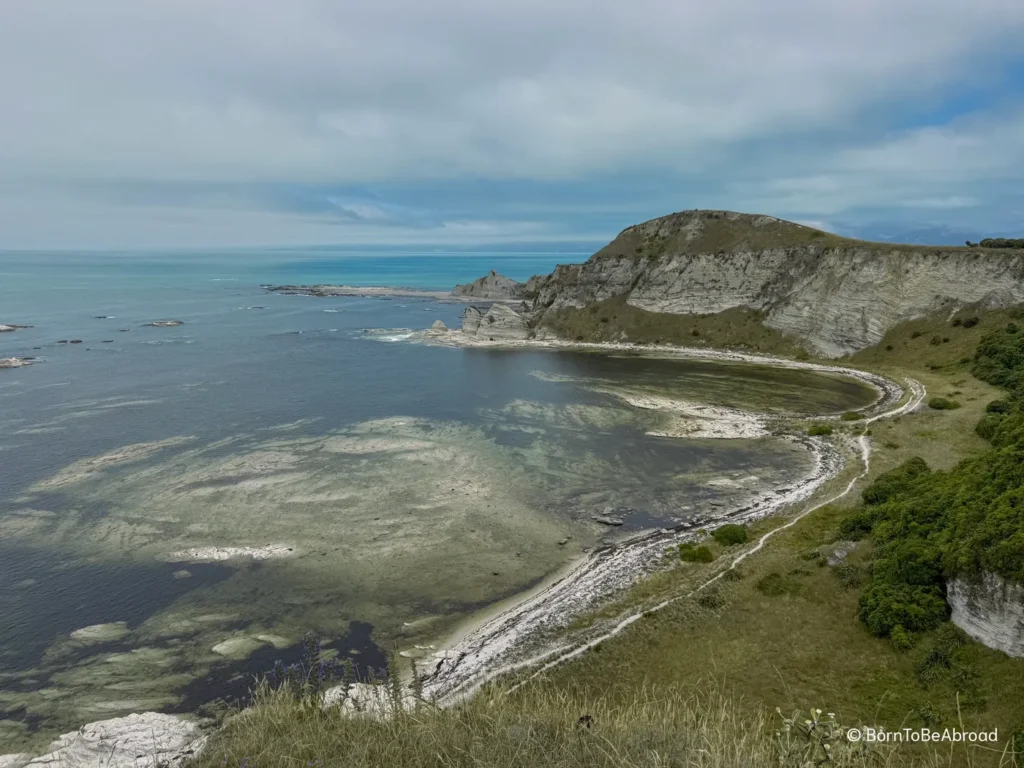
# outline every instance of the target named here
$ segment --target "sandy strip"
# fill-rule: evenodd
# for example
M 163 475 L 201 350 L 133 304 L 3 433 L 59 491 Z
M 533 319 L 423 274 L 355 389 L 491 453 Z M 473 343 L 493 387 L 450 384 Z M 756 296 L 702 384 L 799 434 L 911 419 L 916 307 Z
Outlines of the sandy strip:
M 482 685 L 498 677 L 520 669 L 538 667 L 528 680 L 555 666 L 576 657 L 621 632 L 650 610 L 659 610 L 681 598 L 674 598 L 621 620 L 611 630 L 581 642 L 538 648 L 538 635 L 564 626 L 574 617 L 639 580 L 644 574 L 655 569 L 664 549 L 692 536 L 694 529 L 714 527 L 726 522 L 744 522 L 764 517 L 808 499 L 828 481 L 837 476 L 844 465 L 841 456 L 827 441 L 815 438 L 792 437 L 808 447 L 814 459 L 814 470 L 792 488 L 773 491 L 708 523 L 707 519 L 698 519 L 673 528 L 642 535 L 616 545 L 597 549 L 549 583 L 452 640 L 435 657 L 423 678 L 423 689 L 426 696 L 447 707 L 472 696 Z M 869 470 L 870 440 L 862 434 L 854 443 L 864 469 L 839 493 L 802 511 L 782 526 L 764 535 L 755 545 L 735 558 L 729 566 L 689 595 L 713 583 L 747 557 L 760 550 L 771 536 L 791 526 L 812 512 L 847 495 Z M 856 376 L 878 388 L 881 393 L 878 404 L 891 404 L 902 398 L 904 389 L 880 376 L 838 367 L 792 361 L 792 366 L 828 371 Z M 895 417 L 918 408 L 926 393 L 918 382 L 907 379 L 908 399 L 902 404 L 864 419 L 865 425 L 882 418 Z M 731 353 L 710 354 L 707 350 L 694 350 L 694 357 L 775 363 L 772 358 Z

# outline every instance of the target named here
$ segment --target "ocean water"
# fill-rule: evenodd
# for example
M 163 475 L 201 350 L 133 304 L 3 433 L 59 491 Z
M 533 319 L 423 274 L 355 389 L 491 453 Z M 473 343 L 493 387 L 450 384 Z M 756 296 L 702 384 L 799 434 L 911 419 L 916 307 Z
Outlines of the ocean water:
M 868 405 L 876 394 L 850 379 L 762 367 L 674 361 L 568 351 L 457 349 L 382 341 L 364 329 L 428 327 L 436 318 L 457 327 L 462 306 L 419 299 L 321 298 L 267 294 L 261 283 L 337 283 L 443 289 L 493 269 L 519 280 L 584 257 L 565 254 L 337 254 L 319 250 L 161 254 L 0 254 L 0 322 L 34 326 L 0 336 L 0 356 L 35 356 L 36 365 L 0 372 L 0 749 L 36 743 L 88 721 L 141 710 L 190 711 L 212 697 L 241 695 L 276 658 L 294 659 L 300 634 L 312 630 L 367 674 L 385 665 L 383 649 L 435 642 L 459 617 L 528 587 L 610 533 L 591 517 L 611 512 L 624 518 L 623 532 L 672 523 L 738 499 L 759 485 L 784 485 L 809 465 L 803 450 L 781 439 L 710 440 L 661 438 L 669 415 L 629 404 L 640 394 L 764 411 L 827 413 Z M 275 549 L 280 558 L 196 561 L 192 554 L 205 547 Z M 177 328 L 146 327 L 158 318 L 182 320 Z M 110 624 L 97 635 L 76 630 Z

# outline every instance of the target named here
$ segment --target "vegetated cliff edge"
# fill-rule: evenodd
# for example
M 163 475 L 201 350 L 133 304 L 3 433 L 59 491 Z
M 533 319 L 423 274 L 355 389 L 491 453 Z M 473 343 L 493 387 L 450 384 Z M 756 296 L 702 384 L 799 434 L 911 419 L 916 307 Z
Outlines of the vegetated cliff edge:
M 588 340 L 620 340 L 646 343 L 672 339 L 672 319 L 732 312 L 731 324 L 740 316 L 819 355 L 835 358 L 878 343 L 889 328 L 910 319 L 975 304 L 989 309 L 1024 303 L 1024 254 L 989 249 L 900 245 L 852 240 L 772 217 L 721 211 L 696 210 L 676 213 L 630 227 L 582 264 L 559 265 L 551 275 L 534 277 L 524 284 L 501 285 L 526 302 L 530 336 L 569 335 Z M 609 323 L 609 313 L 581 316 L 578 310 L 608 301 L 609 310 L 631 313 L 629 327 Z M 689 333 L 700 335 L 696 326 Z

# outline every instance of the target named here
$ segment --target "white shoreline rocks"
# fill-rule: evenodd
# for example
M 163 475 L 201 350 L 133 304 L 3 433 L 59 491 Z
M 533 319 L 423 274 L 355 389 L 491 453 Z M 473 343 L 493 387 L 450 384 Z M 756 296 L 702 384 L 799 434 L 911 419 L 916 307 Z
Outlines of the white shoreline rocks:
M 273 544 L 260 547 L 246 546 L 228 546 L 224 547 L 210 546 L 191 548 L 170 553 L 166 559 L 171 562 L 216 562 L 234 559 L 249 558 L 255 560 L 265 560 L 289 557 L 295 555 L 295 547 L 283 544 Z
M 0 756 L 0 768 L 177 768 L 200 752 L 206 740 L 196 723 L 177 716 L 150 712 L 89 723 L 78 730 L 64 734 L 50 744 L 48 753 L 38 757 L 22 754 Z

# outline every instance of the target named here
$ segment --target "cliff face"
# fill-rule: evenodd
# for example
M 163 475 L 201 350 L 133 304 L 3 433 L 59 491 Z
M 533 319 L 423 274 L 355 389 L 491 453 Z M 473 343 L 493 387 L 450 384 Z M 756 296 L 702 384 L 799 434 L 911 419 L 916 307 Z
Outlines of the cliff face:
M 622 295 L 628 304 L 650 312 L 668 314 L 712 314 L 743 306 L 761 313 L 764 325 L 800 340 L 819 354 L 834 358 L 878 343 L 888 329 L 904 321 L 973 304 L 996 308 L 1024 302 L 1024 254 L 983 249 L 891 245 L 850 240 L 770 217 L 715 211 L 688 211 L 656 219 L 624 230 L 615 240 L 583 264 L 558 266 L 551 275 L 531 278 L 521 292 L 530 307 L 534 331 L 543 333 L 545 314 L 563 308 L 577 308 Z
M 521 299 L 524 285 L 491 270 L 488 274 L 470 283 L 455 286 L 452 292 L 455 296 L 497 300 Z
M 494 304 L 485 311 L 472 306 L 465 308 L 462 317 L 462 331 L 465 335 L 496 341 L 522 340 L 528 338 L 529 330 L 524 307 L 519 307 L 519 312 L 503 304 Z
M 947 599 L 952 609 L 951 620 L 972 638 L 991 648 L 998 649 L 1013 657 L 1024 657 L 1024 585 L 1012 583 L 995 574 L 987 573 L 977 581 L 954 580 L 947 583 Z

